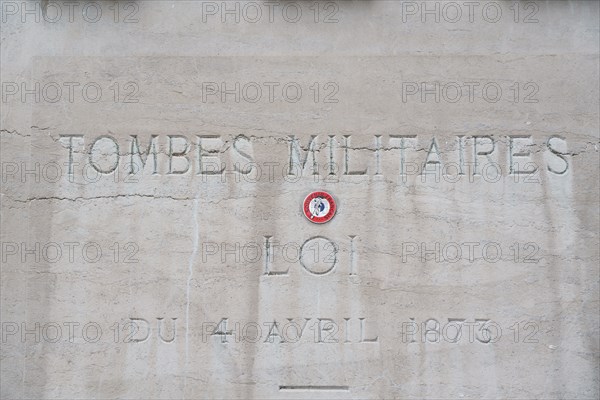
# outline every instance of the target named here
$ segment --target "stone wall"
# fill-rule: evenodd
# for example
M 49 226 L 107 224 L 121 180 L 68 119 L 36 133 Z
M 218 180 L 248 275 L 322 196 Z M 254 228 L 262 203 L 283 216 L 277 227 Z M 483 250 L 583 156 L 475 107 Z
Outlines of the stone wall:
M 350 1 L 214 1 L 25 2 L 1 1 L 1 242 L 2 398 L 189 398 L 347 399 L 352 398 L 569 398 L 592 399 L 599 397 L 599 5 L 591 1 L 478 1 L 474 2 Z M 303 207 L 312 192 L 327 192 L 326 202 Z M 317 211 L 329 222 L 314 224 Z

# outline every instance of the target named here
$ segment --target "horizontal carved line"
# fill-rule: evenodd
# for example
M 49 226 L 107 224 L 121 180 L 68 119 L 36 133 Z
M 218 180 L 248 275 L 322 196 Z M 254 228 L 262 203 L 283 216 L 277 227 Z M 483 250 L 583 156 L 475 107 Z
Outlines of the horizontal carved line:
M 349 387 L 347 386 L 324 385 L 320 386 L 316 385 L 288 385 L 284 386 L 279 386 L 279 391 L 290 391 L 294 390 L 303 391 L 349 391 Z

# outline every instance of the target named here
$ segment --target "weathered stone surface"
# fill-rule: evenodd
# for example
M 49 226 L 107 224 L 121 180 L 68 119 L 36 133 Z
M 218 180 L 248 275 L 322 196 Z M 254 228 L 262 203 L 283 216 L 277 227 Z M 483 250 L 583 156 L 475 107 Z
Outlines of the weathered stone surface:
M 599 11 L 598 2 L 418 2 L 386 1 L 318 2 L 183 2 L 51 3 L 2 1 L 1 228 L 2 398 L 599 398 L 599 158 Z M 328 191 L 337 203 L 337 215 L 327 224 L 313 224 L 303 216 L 302 202 L 309 193 L 320 190 Z

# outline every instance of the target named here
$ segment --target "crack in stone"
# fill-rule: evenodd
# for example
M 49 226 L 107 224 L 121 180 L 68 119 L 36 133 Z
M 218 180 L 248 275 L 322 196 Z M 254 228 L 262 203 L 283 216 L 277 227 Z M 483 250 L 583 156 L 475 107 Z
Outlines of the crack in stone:
M 11 135 L 15 135 L 23 137 L 31 137 L 31 135 L 22 134 L 17 131 L 16 129 L 11 131 L 12 130 L 2 129 L 1 128 L 0 133 L 7 133 Z
M 13 201 L 20 203 L 27 203 L 35 201 L 69 201 L 74 202 L 91 200 L 114 199 L 133 197 L 156 199 L 165 199 L 177 201 L 185 201 L 204 200 L 200 198 L 198 200 L 194 197 L 181 197 L 157 195 L 129 194 L 124 194 L 100 196 L 85 197 L 81 196 L 75 197 L 60 197 L 56 196 L 32 197 L 25 199 L 16 199 L 2 193 L 1 196 L 6 196 Z M 206 204 L 218 204 L 224 201 L 231 200 L 237 200 L 247 198 L 256 198 L 258 195 L 247 195 L 249 196 L 232 197 L 228 197 L 215 201 L 212 200 L 203 202 Z
M 101 196 L 85 197 L 81 196 L 72 198 L 68 197 L 49 196 L 45 197 L 33 197 L 25 199 L 12 199 L 13 201 L 22 203 L 26 203 L 34 201 L 52 201 L 56 200 L 61 201 L 70 201 L 74 202 L 79 201 L 107 199 L 114 199 L 132 197 L 148 198 L 157 199 L 167 199 L 179 201 L 188 201 L 194 200 L 194 198 L 186 197 L 162 196 L 149 195 L 135 194 L 124 194 L 120 195 L 111 195 Z

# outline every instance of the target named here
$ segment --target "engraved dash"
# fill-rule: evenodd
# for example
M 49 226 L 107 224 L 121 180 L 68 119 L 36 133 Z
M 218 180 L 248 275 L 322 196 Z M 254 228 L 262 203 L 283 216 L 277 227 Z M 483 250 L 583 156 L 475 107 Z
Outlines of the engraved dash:
M 316 385 L 286 385 L 284 386 L 279 386 L 279 391 L 349 391 L 349 387 L 347 386 L 324 385 L 320 386 Z

